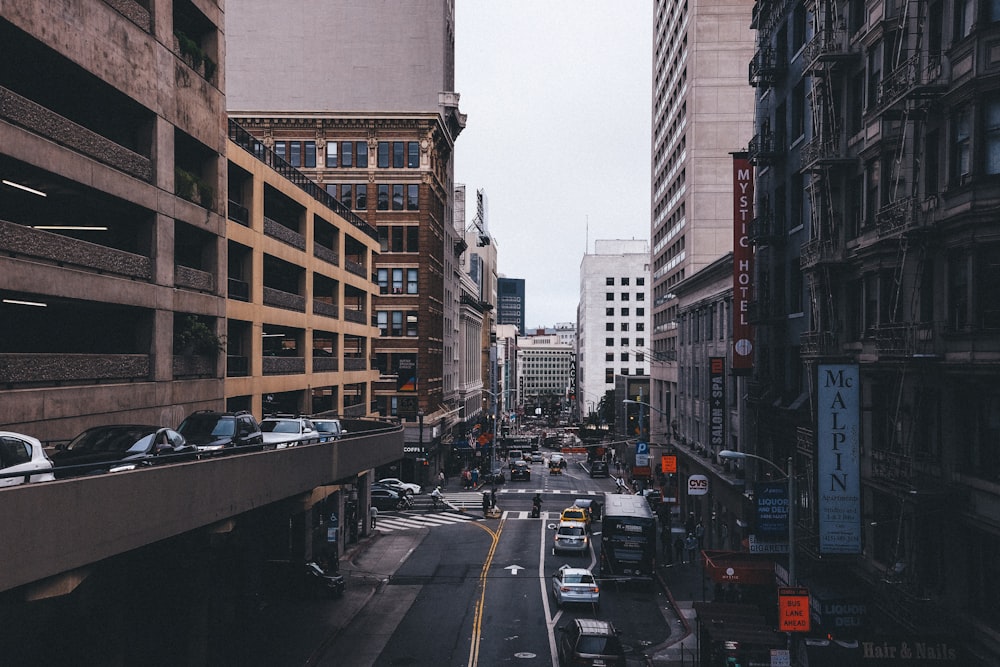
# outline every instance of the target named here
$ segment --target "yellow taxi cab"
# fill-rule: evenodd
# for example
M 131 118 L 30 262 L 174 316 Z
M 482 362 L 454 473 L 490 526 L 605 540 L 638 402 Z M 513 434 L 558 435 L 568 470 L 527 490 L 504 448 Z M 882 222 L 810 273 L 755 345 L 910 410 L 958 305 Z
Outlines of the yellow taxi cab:
M 549 467 L 549 475 L 561 475 L 563 471 L 561 466 L 555 462 L 550 462 Z
M 583 523 L 587 527 L 590 521 L 590 512 L 585 508 L 574 505 L 561 511 L 560 520 L 562 522 L 570 521 Z

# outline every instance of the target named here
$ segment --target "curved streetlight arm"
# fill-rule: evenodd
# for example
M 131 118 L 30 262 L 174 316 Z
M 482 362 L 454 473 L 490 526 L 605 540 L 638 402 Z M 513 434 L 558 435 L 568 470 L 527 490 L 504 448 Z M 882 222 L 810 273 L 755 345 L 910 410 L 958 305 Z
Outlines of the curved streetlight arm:
M 665 416 L 670 416 L 666 412 L 655 407 L 648 403 L 631 399 L 623 399 L 623 404 L 630 404 L 639 405 L 645 407 Z

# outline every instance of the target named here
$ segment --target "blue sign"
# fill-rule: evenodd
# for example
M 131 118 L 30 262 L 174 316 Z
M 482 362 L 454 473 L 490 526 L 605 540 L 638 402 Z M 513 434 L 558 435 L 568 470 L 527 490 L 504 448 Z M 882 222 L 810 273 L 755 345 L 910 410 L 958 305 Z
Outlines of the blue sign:
M 758 482 L 754 488 L 757 516 L 755 532 L 758 538 L 764 541 L 783 541 L 787 543 L 789 503 L 787 489 L 787 481 L 778 481 L 774 482 Z
M 639 455 L 645 454 L 648 455 L 649 453 L 649 446 L 647 442 L 643 442 L 639 441 L 636 446 L 636 454 Z
M 818 466 L 818 501 L 820 554 L 856 554 L 861 552 L 861 506 L 859 433 L 860 429 L 859 410 L 860 386 L 858 365 L 831 365 L 818 365 L 817 417 L 816 438 Z

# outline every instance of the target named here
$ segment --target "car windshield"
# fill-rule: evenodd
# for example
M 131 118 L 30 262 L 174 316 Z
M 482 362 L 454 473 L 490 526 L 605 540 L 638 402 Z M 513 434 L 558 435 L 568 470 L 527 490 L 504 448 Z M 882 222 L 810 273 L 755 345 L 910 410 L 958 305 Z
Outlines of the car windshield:
M 148 447 L 149 439 L 153 434 L 150 430 L 140 427 L 121 427 L 107 429 L 103 428 L 88 430 L 81 434 L 67 446 L 67 450 L 80 451 L 105 452 L 145 451 Z
M 579 653 L 585 654 L 608 655 L 623 655 L 622 645 L 616 636 L 592 636 L 584 635 L 580 637 L 576 650 Z
M 268 421 L 266 420 L 261 423 L 261 432 L 288 433 L 299 433 L 299 426 L 297 422 L 289 420 L 283 421 Z
M 193 415 L 184 420 L 178 430 L 187 437 L 210 436 L 222 437 L 231 436 L 235 433 L 235 419 L 216 415 Z
M 567 510 L 563 512 L 563 517 L 577 519 L 581 520 L 584 518 L 584 514 L 582 510 Z
M 337 430 L 335 427 L 334 422 L 326 422 L 314 421 L 313 424 L 317 431 L 327 433 L 335 432 Z
M 594 584 L 594 577 L 590 574 L 569 573 L 564 575 L 563 582 L 569 584 Z

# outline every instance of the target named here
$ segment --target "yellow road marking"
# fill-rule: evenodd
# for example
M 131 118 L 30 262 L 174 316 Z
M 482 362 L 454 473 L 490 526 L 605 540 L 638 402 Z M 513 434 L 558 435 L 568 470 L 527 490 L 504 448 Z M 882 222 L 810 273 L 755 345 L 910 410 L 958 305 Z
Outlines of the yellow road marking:
M 469 657 L 468 667 L 476 667 L 478 663 L 479 651 L 485 603 L 485 594 L 488 575 L 504 524 L 506 519 L 502 519 L 495 532 L 486 525 L 477 522 L 472 524 L 486 531 L 491 537 L 492 543 L 480 573 L 479 582 L 479 597 L 475 607 Z

